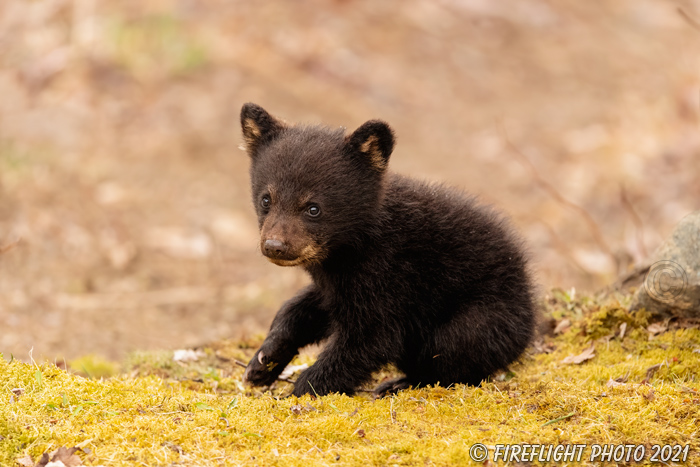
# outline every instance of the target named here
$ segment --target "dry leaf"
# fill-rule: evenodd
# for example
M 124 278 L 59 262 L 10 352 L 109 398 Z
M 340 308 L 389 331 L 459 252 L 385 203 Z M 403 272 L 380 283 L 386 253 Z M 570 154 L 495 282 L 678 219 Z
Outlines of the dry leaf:
M 655 399 L 655 393 L 653 389 L 650 389 L 648 393 L 649 394 L 644 395 L 645 399 L 651 402 L 652 401 Z
M 305 410 L 310 411 L 318 411 L 318 409 L 317 409 L 311 405 L 311 404 L 307 402 L 306 407 L 305 405 Z
M 622 383 L 626 383 L 628 380 L 630 372 L 628 371 L 625 375 L 614 379 L 615 382 Z
M 615 338 L 615 335 L 616 334 L 612 333 L 598 339 L 598 342 L 609 343 L 609 341 Z
M 648 382 L 652 378 L 655 373 L 666 363 L 664 362 L 657 364 L 650 367 L 646 370 L 646 376 L 645 378 Z
M 76 445 L 75 447 L 79 448 L 79 449 L 88 454 L 90 453 L 86 446 L 92 442 L 94 438 L 90 438 L 88 439 L 83 441 L 77 444 Z
M 44 453 L 37 462 L 36 464 L 33 463 L 30 456 L 26 456 L 23 458 L 16 460 L 19 464 L 25 467 L 85 467 L 80 458 L 75 453 L 83 450 L 79 447 L 68 448 L 64 447 L 59 447 L 59 448 L 50 453 Z M 92 439 L 82 442 L 81 445 L 91 441 Z M 105 467 L 103 466 L 94 466 L 97 467 Z
M 74 447 L 70 448 L 60 447 L 49 454 L 45 452 L 34 467 L 79 467 L 83 466 L 81 458 L 74 454 L 81 449 Z
M 568 319 L 564 319 L 558 323 L 553 332 L 555 335 L 563 333 L 567 331 L 571 326 L 571 321 Z
M 171 450 L 172 451 L 177 453 L 181 455 L 183 454 L 183 449 L 178 445 L 169 441 L 164 441 L 161 445 Z
M 627 323 L 625 322 L 620 323 L 619 339 L 622 340 L 625 334 L 627 327 Z
M 647 327 L 647 331 L 653 336 L 653 335 L 660 334 L 668 330 L 668 320 L 663 321 L 665 322 L 661 322 L 653 323 Z
M 535 350 L 537 354 L 543 353 L 548 354 L 554 351 L 555 347 L 553 343 L 549 343 L 545 342 L 541 339 L 537 339 L 533 344 Z
M 626 383 L 617 381 L 618 380 L 609 379 L 607 383 L 606 382 L 606 386 L 611 388 L 624 387 L 628 385 Z
M 587 360 L 591 359 L 595 357 L 595 345 L 590 345 L 592 346 L 585 350 L 580 354 L 575 356 L 573 355 L 567 356 L 561 363 L 568 364 L 580 364 Z

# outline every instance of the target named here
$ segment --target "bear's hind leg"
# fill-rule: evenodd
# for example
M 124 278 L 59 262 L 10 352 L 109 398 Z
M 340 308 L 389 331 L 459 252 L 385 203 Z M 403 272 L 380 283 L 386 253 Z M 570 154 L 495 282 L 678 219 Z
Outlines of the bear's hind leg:
M 414 377 L 419 378 L 422 384 L 435 384 L 439 382 L 443 387 L 458 383 L 477 385 L 496 371 L 507 368 L 513 361 L 517 360 L 528 345 L 533 333 L 534 313 L 529 303 L 522 304 L 498 302 L 492 302 L 488 304 L 476 304 L 469 306 L 435 331 L 430 347 L 434 355 L 423 355 L 423 360 L 418 363 Z

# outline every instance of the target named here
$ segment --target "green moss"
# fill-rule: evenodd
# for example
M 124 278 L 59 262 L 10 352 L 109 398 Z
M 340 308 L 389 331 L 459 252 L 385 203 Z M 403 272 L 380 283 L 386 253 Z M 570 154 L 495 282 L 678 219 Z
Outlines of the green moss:
M 285 397 L 290 387 L 280 382 L 270 393 L 244 387 L 239 383 L 243 369 L 233 364 L 232 359 L 248 360 L 258 343 L 219 342 L 204 349 L 196 362 L 175 363 L 170 352 L 140 353 L 129 358 L 127 374 L 104 380 L 88 379 L 65 372 L 50 364 L 34 365 L 0 359 L 0 465 L 11 465 L 26 453 L 34 457 L 59 446 L 84 445 L 91 453 L 82 455 L 86 464 L 123 465 L 317 465 L 469 465 L 469 449 L 475 442 L 487 445 L 518 443 L 690 444 L 689 464 L 696 463 L 700 443 L 696 435 L 700 426 L 700 385 L 696 368 L 700 367 L 700 331 L 696 329 L 674 329 L 650 339 L 644 327 L 649 317 L 631 314 L 618 304 L 571 301 L 557 312 L 572 318 L 577 309 L 581 315 L 570 332 L 545 339 L 554 349 L 551 353 L 530 353 L 512 368 L 508 380 L 497 378 L 478 387 L 459 385 L 450 388 L 432 387 L 403 391 L 397 395 L 375 401 L 367 396 Z M 563 359 L 595 345 L 595 357 L 579 365 L 562 364 Z M 608 337 L 623 321 L 630 327 L 623 340 Z M 648 368 L 661 363 L 651 376 Z M 11 390 L 21 388 L 19 397 Z M 623 383 L 611 384 L 618 377 Z
M 650 314 L 643 310 L 639 310 L 634 312 L 630 312 L 618 303 L 601 307 L 586 320 L 586 332 L 592 339 L 596 339 L 613 334 L 618 333 L 621 324 L 626 323 L 628 331 L 635 328 L 646 327 L 649 323 Z

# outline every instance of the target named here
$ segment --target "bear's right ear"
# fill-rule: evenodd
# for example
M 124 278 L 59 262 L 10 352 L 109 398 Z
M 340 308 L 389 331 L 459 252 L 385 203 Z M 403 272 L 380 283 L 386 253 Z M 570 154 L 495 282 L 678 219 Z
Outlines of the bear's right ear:
M 286 125 L 272 116 L 261 107 L 253 103 L 245 103 L 242 108 L 240 117 L 245 144 L 245 148 L 251 158 L 254 158 L 259 148 L 275 139 L 286 127 Z

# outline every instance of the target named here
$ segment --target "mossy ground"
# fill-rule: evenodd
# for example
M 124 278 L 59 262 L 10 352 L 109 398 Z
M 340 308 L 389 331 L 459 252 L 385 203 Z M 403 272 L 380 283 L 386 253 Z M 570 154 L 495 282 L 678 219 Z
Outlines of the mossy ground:
M 643 313 L 630 314 L 616 299 L 574 301 L 561 292 L 547 299 L 547 313 L 558 320 L 569 319 L 572 326 L 562 334 L 546 337 L 509 371 L 480 386 L 429 387 L 403 391 L 395 396 L 373 401 L 368 395 L 286 398 L 284 382 L 266 393 L 241 387 L 241 370 L 231 360 L 249 358 L 258 342 L 221 342 L 203 349 L 197 362 L 175 363 L 170 352 L 132 355 L 120 375 L 97 380 L 92 366 L 104 374 L 110 367 L 87 358 L 71 365 L 86 376 L 75 375 L 52 364 L 25 363 L 0 357 L 0 466 L 13 466 L 25 454 L 35 458 L 60 446 L 83 446 L 87 452 L 82 455 L 85 465 L 358 465 L 455 465 L 470 463 L 469 449 L 475 442 L 491 446 L 510 443 L 589 444 L 579 465 L 590 464 L 591 443 L 646 445 L 646 464 L 653 444 L 689 444 L 688 465 L 699 464 L 700 388 L 697 370 L 700 366 L 700 329 L 672 323 L 667 331 L 652 337 L 646 329 L 650 319 Z M 562 364 L 564 357 L 579 354 L 594 344 L 596 356 L 579 364 Z M 619 337 L 620 324 L 627 323 L 624 338 Z

